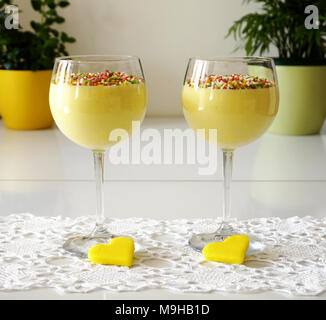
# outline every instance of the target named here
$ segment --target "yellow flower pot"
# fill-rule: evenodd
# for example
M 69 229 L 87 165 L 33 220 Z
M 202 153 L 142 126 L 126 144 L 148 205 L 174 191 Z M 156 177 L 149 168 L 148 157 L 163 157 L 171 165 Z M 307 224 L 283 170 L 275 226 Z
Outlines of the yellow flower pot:
M 307 66 L 303 65 L 277 65 L 276 68 L 279 84 L 280 99 L 279 110 L 277 115 L 268 132 L 287 135 L 303 135 L 318 134 L 324 122 L 326 115 L 326 65 Z
M 27 130 L 42 129 L 51 127 L 53 123 L 53 120 L 49 105 L 49 89 L 52 71 L 52 70 L 33 71 L 17 70 L 0 70 L 0 113 L 7 128 L 19 130 Z

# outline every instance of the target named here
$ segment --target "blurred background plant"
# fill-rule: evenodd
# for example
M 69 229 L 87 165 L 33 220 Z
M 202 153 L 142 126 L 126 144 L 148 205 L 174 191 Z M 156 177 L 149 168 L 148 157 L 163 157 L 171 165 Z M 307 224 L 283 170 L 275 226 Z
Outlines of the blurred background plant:
M 233 35 L 235 40 L 241 40 L 245 43 L 244 47 L 247 55 L 253 55 L 258 52 L 261 55 L 269 52 L 271 44 L 278 48 L 279 58 L 299 58 L 320 60 L 326 58 L 326 0 L 320 0 L 314 1 L 310 0 L 243 0 L 245 4 L 252 2 L 262 5 L 260 12 L 250 13 L 235 21 L 228 31 L 227 36 Z M 306 29 L 304 22 L 308 14 L 304 13 L 307 5 L 314 5 L 318 8 L 319 14 L 319 22 L 318 29 Z M 242 48 L 240 44 L 236 49 Z
M 64 44 L 75 42 L 75 38 L 71 37 L 66 32 L 60 32 L 54 28 L 54 24 L 61 24 L 65 22 L 65 19 L 59 15 L 57 10 L 69 6 L 69 1 L 55 0 L 31 0 L 31 5 L 35 11 L 39 13 L 40 17 L 39 21 L 32 20 L 30 24 L 32 31 L 23 30 L 20 25 L 18 29 L 6 29 L 5 24 L 5 20 L 8 15 L 5 11 L 5 6 L 10 5 L 14 5 L 11 0 L 0 0 L 0 69 L 13 70 L 47 70 L 52 69 L 55 57 L 64 55 L 68 55 Z
M 235 40 L 239 40 L 235 50 L 244 48 L 247 56 L 269 54 L 274 45 L 278 51 L 278 58 L 274 58 L 277 73 L 279 89 L 279 109 L 276 117 L 269 129 L 271 133 L 290 135 L 300 135 L 319 134 L 326 117 L 326 92 L 325 88 L 326 70 L 326 0 L 243 0 L 244 5 L 251 3 L 260 5 L 260 9 L 253 13 L 249 13 L 234 22 L 228 31 L 226 37 L 233 35 Z M 312 5 L 316 7 L 307 7 Z M 307 18 L 309 22 L 307 27 Z

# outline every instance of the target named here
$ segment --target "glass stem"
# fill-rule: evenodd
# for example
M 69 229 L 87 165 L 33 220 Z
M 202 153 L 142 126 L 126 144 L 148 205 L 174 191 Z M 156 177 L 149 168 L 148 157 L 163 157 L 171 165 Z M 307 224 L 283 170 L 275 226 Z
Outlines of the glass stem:
M 223 164 L 224 186 L 224 195 L 222 224 L 224 228 L 228 228 L 228 224 L 230 217 L 231 195 L 231 190 L 230 190 L 232 178 L 232 170 L 233 154 L 233 150 L 223 150 Z
M 105 218 L 104 213 L 104 192 L 103 188 L 104 182 L 104 152 L 102 151 L 93 151 L 94 163 L 95 174 L 96 192 L 96 226 L 94 231 L 100 229 L 102 226 Z

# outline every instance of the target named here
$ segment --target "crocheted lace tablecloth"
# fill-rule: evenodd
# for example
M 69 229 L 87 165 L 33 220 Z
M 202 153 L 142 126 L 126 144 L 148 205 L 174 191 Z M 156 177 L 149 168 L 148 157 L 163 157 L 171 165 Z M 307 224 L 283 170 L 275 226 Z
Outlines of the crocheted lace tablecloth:
M 213 232 L 217 220 L 209 219 L 196 219 L 160 220 L 140 218 L 112 219 L 108 220 L 110 231 L 116 234 L 126 234 L 132 237 L 137 245 L 134 258 L 134 263 L 131 268 L 125 267 L 96 265 L 87 260 L 71 256 L 62 249 L 63 240 L 77 234 L 88 234 L 94 222 L 94 217 L 83 216 L 78 218 L 58 217 L 41 217 L 30 214 L 14 214 L 0 218 L 0 291 L 25 290 L 36 288 L 53 288 L 60 293 L 89 292 L 98 289 L 104 289 L 112 292 L 135 291 L 146 289 L 167 289 L 182 292 L 193 292 L 202 293 L 219 291 L 237 293 L 249 293 L 267 291 L 296 295 L 318 295 L 326 289 L 326 219 L 319 219 L 308 216 L 303 218 L 297 217 L 282 219 L 276 217 L 251 219 L 244 221 L 232 222 L 233 226 L 244 234 L 251 234 L 261 238 L 266 248 L 258 254 L 247 256 L 243 265 L 217 263 L 206 261 L 201 254 L 190 249 L 187 243 L 192 233 Z

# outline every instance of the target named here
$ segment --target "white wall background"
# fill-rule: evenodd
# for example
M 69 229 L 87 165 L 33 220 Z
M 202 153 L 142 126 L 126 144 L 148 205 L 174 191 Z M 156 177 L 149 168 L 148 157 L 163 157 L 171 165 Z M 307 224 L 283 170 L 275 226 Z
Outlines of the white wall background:
M 66 23 L 59 27 L 77 39 L 76 43 L 67 46 L 69 54 L 127 54 L 139 56 L 142 61 L 149 92 L 148 111 L 147 115 L 182 115 L 180 93 L 188 58 L 197 55 L 212 56 L 245 55 L 244 50 L 232 52 L 236 44 L 233 38 L 224 39 L 227 31 L 233 22 L 249 12 L 257 11 L 258 7 L 252 4 L 243 4 L 243 0 L 117 0 L 70 0 L 71 4 L 68 8 L 62 9 L 61 13 L 66 19 Z M 23 11 L 20 15 L 20 23 L 28 29 L 30 18 L 37 18 L 37 14 L 32 10 L 29 0 L 20 0 L 16 2 Z

